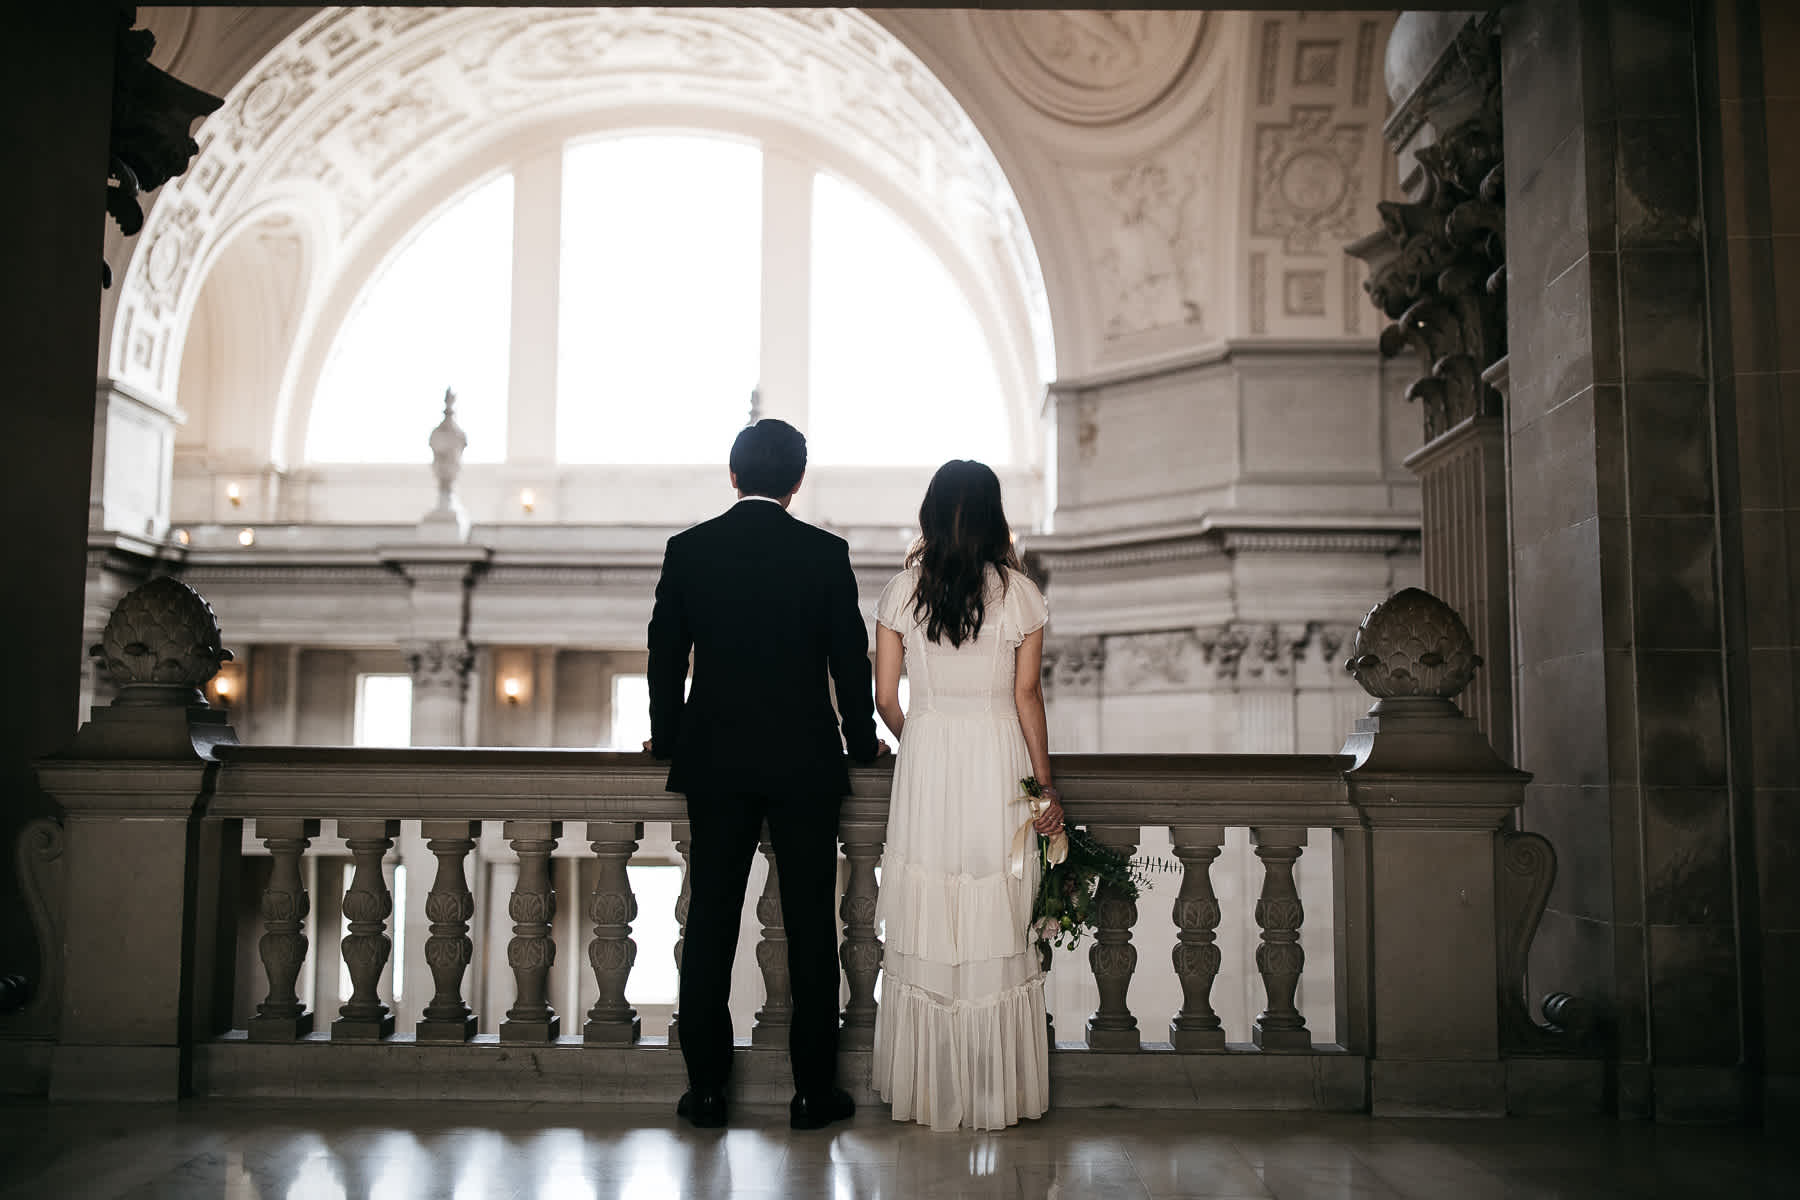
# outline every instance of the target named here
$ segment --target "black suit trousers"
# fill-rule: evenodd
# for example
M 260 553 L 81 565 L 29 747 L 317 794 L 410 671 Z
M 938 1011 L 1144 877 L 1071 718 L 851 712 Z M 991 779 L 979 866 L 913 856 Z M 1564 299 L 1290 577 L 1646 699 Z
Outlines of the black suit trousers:
M 835 1087 L 840 985 L 834 905 L 837 861 L 838 797 L 718 793 L 688 796 L 690 903 L 685 927 L 678 1007 L 679 1041 L 693 1088 L 724 1087 L 730 1075 L 733 1033 L 728 1000 L 747 882 L 766 820 L 775 857 L 792 989 L 791 1060 L 796 1093 L 815 1096 Z

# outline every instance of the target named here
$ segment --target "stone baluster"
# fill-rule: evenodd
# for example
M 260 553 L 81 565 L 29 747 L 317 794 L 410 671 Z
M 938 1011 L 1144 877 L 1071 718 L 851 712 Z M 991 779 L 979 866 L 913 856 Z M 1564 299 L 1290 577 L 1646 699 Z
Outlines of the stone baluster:
M 1099 1007 L 1087 1022 L 1087 1044 L 1091 1050 L 1136 1051 L 1141 1047 L 1138 1022 L 1129 1009 L 1127 993 L 1137 962 L 1137 951 L 1131 943 L 1131 931 L 1138 916 L 1135 903 L 1118 894 L 1114 889 L 1104 887 L 1099 891 L 1095 943 L 1089 950 L 1089 960 L 1099 992 Z M 1135 852 L 1139 830 L 1134 827 L 1094 826 L 1090 831 L 1098 842 L 1128 857 Z
M 301 857 L 320 828 L 320 821 L 285 818 L 259 818 L 256 831 L 272 855 L 272 872 L 260 902 L 265 931 L 258 945 L 268 982 L 267 998 L 258 1006 L 257 1014 L 249 1020 L 248 1036 L 254 1041 L 293 1041 L 313 1031 L 314 1015 L 299 1002 L 296 984 L 309 948 L 303 925 L 310 911 L 310 900 L 300 873 Z
M 598 986 L 598 997 L 589 1011 L 583 1031 L 586 1044 L 632 1044 L 639 1040 L 641 1024 L 638 1014 L 626 1001 L 626 986 L 638 949 L 630 934 L 638 910 L 626 866 L 643 836 L 642 823 L 589 821 L 587 827 L 591 848 L 597 860 L 596 882 L 588 906 L 595 933 L 588 947 L 588 958 Z
M 1172 952 L 1173 967 L 1183 993 L 1182 1007 L 1170 1023 L 1170 1041 L 1177 1051 L 1224 1051 L 1226 1043 L 1221 1021 L 1211 1005 L 1210 994 L 1222 961 L 1215 931 L 1222 916 L 1209 871 L 1220 855 L 1225 833 L 1221 826 L 1188 826 L 1170 828 L 1174 853 L 1183 866 L 1182 882 L 1172 910 L 1178 941 Z
M 763 1007 L 756 1013 L 752 1033 L 752 1044 L 762 1046 L 787 1046 L 792 1015 L 791 989 L 784 921 L 780 901 L 778 876 L 772 843 L 765 841 L 759 846 L 769 865 L 764 889 L 756 904 L 756 910 L 762 929 L 761 939 L 756 949 L 756 959 L 765 984 L 766 997 Z
M 1312 1037 L 1293 1001 L 1304 964 L 1304 953 L 1298 941 L 1304 914 L 1292 870 L 1307 840 L 1305 828 L 1253 827 L 1250 832 L 1256 855 L 1265 864 L 1262 892 L 1255 906 L 1255 918 L 1263 933 L 1254 960 L 1264 981 L 1267 1007 L 1253 1024 L 1253 1042 L 1264 1051 L 1310 1051 Z
M 560 1035 L 560 1019 L 548 1002 L 549 973 L 556 957 L 552 929 L 557 903 L 548 861 L 561 835 L 561 821 L 509 820 L 503 823 L 504 836 L 509 839 L 519 861 L 518 878 L 507 909 L 515 925 L 506 955 L 516 982 L 515 1003 L 507 1012 L 499 1030 L 501 1042 L 548 1043 Z
M 880 825 L 846 825 L 841 832 L 849 873 L 840 907 L 844 936 L 839 956 L 849 987 L 849 999 L 844 1012 L 840 1046 L 849 1049 L 871 1048 L 876 1011 L 875 989 L 882 958 L 882 947 L 876 936 L 875 921 L 878 887 L 875 870 L 883 848 L 884 830 Z
M 466 880 L 465 861 L 480 835 L 481 821 L 425 820 L 420 830 L 437 862 L 437 874 L 426 900 L 425 913 L 432 924 L 423 950 L 435 984 L 435 996 L 425 1008 L 416 1028 L 417 1040 L 465 1042 L 475 1035 L 477 1020 L 462 996 L 462 980 L 473 955 L 469 927 L 476 906 Z
M 394 906 L 383 872 L 383 859 L 399 832 L 398 820 L 339 820 L 338 831 L 344 838 L 355 862 L 353 880 L 343 899 L 343 912 L 348 921 L 348 932 L 340 947 L 352 981 L 352 995 L 340 1008 L 340 1017 L 331 1025 L 332 1040 L 377 1040 L 390 1036 L 396 1027 L 394 1014 L 378 993 L 379 980 L 391 954 L 392 942 L 385 928 Z
M 677 931 L 673 952 L 679 979 L 685 938 L 685 928 L 691 900 L 690 857 L 689 851 L 690 827 L 688 822 L 671 822 L 671 840 L 682 864 L 682 882 L 675 908 Z M 671 1014 L 667 1032 L 668 1042 L 671 1048 L 679 1046 L 679 1011 Z

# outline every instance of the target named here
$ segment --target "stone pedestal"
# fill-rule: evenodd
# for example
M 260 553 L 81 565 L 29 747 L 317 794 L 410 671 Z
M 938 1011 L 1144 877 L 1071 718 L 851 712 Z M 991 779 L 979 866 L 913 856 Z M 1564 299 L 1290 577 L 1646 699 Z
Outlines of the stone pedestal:
M 234 878 L 239 838 L 224 836 L 223 822 L 203 822 L 196 812 L 208 785 L 210 746 L 234 739 L 220 712 L 201 704 L 163 706 L 115 705 L 98 713 L 69 750 L 39 764 L 39 780 L 66 811 L 63 863 L 68 881 L 64 925 L 63 998 L 59 1039 L 51 1066 L 51 1096 L 55 1101 L 175 1099 L 182 1093 L 189 1052 L 196 1036 L 210 1036 L 229 1015 L 229 961 L 233 937 L 221 918 L 236 902 L 225 890 Z

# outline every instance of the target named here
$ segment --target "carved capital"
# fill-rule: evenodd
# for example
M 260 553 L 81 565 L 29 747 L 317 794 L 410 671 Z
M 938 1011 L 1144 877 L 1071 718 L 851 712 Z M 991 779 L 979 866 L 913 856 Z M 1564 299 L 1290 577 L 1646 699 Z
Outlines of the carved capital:
M 428 641 L 410 643 L 405 650 L 415 691 L 429 691 L 448 692 L 460 697 L 466 692 L 468 677 L 474 661 L 473 647 L 462 641 Z

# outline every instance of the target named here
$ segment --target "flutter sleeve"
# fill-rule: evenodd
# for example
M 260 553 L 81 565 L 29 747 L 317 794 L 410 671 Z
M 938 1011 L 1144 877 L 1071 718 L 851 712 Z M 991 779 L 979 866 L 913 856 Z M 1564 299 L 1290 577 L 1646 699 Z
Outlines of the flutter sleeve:
M 909 626 L 914 598 L 914 581 L 911 571 L 903 571 L 889 582 L 879 599 L 876 612 L 877 620 L 881 625 L 903 634 Z
M 1013 572 L 1010 576 L 1006 602 L 1009 612 L 1010 638 L 1016 646 L 1027 636 L 1044 627 L 1048 619 L 1048 606 L 1043 594 L 1034 582 L 1021 573 Z

